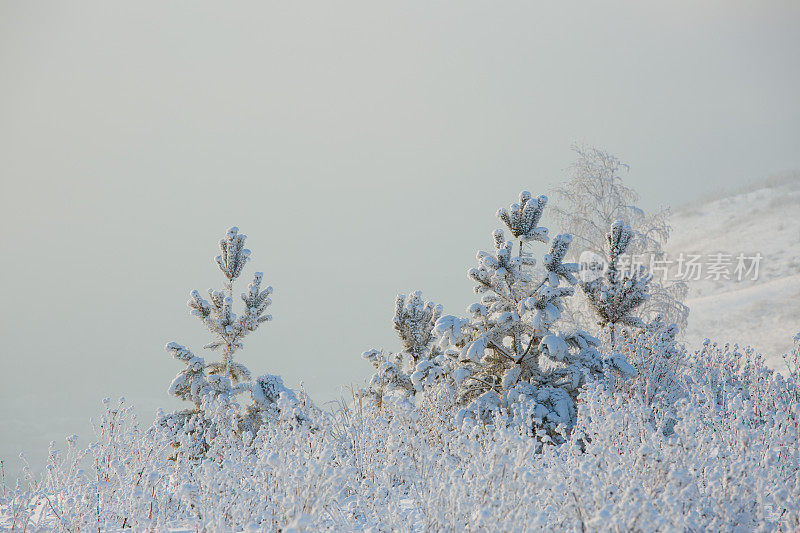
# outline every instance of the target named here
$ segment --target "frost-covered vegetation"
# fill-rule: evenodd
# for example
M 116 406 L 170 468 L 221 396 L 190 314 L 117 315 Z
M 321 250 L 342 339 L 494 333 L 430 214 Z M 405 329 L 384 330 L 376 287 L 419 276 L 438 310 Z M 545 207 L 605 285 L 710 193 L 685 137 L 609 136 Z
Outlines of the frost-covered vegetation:
M 680 360 L 674 395 L 665 394 L 646 379 L 613 392 L 596 383 L 583 389 L 575 429 L 564 444 L 540 446 L 517 427 L 498 424 L 456 426 L 452 397 L 439 391 L 426 396 L 416 407 L 386 409 L 357 402 L 332 414 L 312 413 L 308 424 L 297 425 L 290 410 L 261 427 L 254 439 L 223 432 L 212 440 L 204 460 L 194 460 L 187 453 L 170 462 L 171 435 L 157 429 L 137 426 L 125 404 L 109 404 L 95 440 L 87 446 L 73 440 L 52 447 L 46 474 L 32 486 L 5 490 L 2 528 L 51 528 L 66 531 L 176 528 L 222 530 L 360 530 L 576 530 L 585 529 L 638 530 L 796 530 L 800 527 L 799 420 L 797 385 L 765 368 L 757 356 L 731 347 L 708 346 L 695 354 L 674 353 Z M 644 356 L 638 369 L 650 364 Z
M 566 261 L 573 237 L 565 232 L 551 239 L 541 222 L 548 198 L 522 192 L 518 202 L 497 212 L 512 240 L 500 229 L 492 233 L 493 251 L 477 253 L 478 266 L 468 271 L 480 298 L 463 317 L 448 314 L 417 292 L 396 297 L 393 325 L 402 345 L 398 353 L 371 349 L 362 356 L 376 368 L 371 381 L 335 410 L 320 411 L 303 391 L 288 390 L 279 377 L 266 374 L 255 379 L 234 357 L 244 338 L 266 321 L 271 289 L 262 289 L 260 272 L 241 297 L 245 310 L 238 316 L 233 312 L 233 286 L 248 258 L 243 236 L 233 227 L 222 241 L 217 263 L 226 280 L 222 291 L 210 291 L 208 302 L 193 290 L 188 306 L 215 338 L 204 348 L 221 354 L 220 361 L 208 363 L 184 346 L 169 342 L 166 350 L 184 365 L 168 390 L 191 405 L 186 411 L 157 415 L 155 422 L 140 423 L 124 400 L 105 402 L 105 411 L 90 443 L 71 435 L 63 444 L 52 443 L 44 475 L 35 478 L 28 467 L 15 487 L 4 487 L 0 507 L 0 528 L 13 530 L 106 531 L 133 530 L 293 531 L 526 530 L 797 530 L 800 526 L 800 334 L 788 359 L 789 375 L 774 373 L 752 350 L 709 343 L 692 353 L 676 342 L 678 327 L 648 313 L 652 279 L 643 271 L 622 271 L 616 261 L 634 241 L 636 230 L 620 219 L 605 227 L 603 252 L 611 259 L 596 279 L 579 281 L 578 265 Z M 577 294 L 584 296 L 592 322 L 584 325 L 564 318 L 565 304 Z M 526 251 L 534 241 L 544 246 L 540 258 Z
M 639 199 L 637 192 L 623 182 L 621 173 L 629 167 L 615 155 L 591 146 L 574 145 L 576 159 L 569 170 L 569 179 L 554 190 L 555 198 L 554 212 L 563 228 L 575 236 L 575 242 L 570 253 L 571 259 L 578 260 L 584 252 L 606 257 L 605 234 L 610 225 L 619 219 L 629 226 L 633 233 L 629 243 L 628 255 L 644 265 L 658 264 L 665 259 L 665 248 L 672 231 L 669 208 L 650 213 L 637 206 Z M 688 290 L 687 284 L 681 279 L 666 279 L 662 276 L 657 276 L 651 282 L 649 289 L 650 298 L 642 305 L 642 312 L 646 315 L 660 315 L 682 328 L 686 328 L 689 309 L 684 303 Z M 585 299 L 579 296 L 568 303 L 567 316 L 575 323 L 586 322 L 592 314 Z

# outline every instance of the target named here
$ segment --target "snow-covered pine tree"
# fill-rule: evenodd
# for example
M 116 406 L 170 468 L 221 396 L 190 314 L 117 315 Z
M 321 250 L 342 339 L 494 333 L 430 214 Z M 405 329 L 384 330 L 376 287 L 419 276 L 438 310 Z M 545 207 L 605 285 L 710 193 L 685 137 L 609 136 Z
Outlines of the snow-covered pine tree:
M 502 230 L 493 231 L 494 251 L 477 253 L 479 266 L 469 270 L 468 275 L 476 283 L 475 292 L 482 295 L 481 301 L 468 307 L 469 318 L 444 315 L 437 322 L 434 330 L 451 361 L 450 375 L 459 392 L 459 401 L 466 406 L 458 414 L 459 421 L 469 418 L 487 421 L 504 411 L 517 423 L 544 439 L 558 439 L 575 424 L 577 394 L 586 381 L 603 375 L 606 370 L 613 370 L 623 375 L 636 373 L 621 355 L 606 359 L 597 349 L 600 341 L 582 330 L 562 330 L 556 327 L 563 309 L 563 300 L 573 295 L 578 264 L 564 262 L 571 240 L 569 233 L 556 236 L 542 262 L 543 272 L 534 273 L 535 258 L 518 253 L 524 242 L 549 242 L 547 228 L 537 226 L 547 199 L 543 195 L 534 200 L 527 191 L 522 191 L 519 202 L 497 212 L 519 244 L 516 255 L 513 241 L 506 241 Z
M 652 261 L 662 261 L 665 257 L 664 248 L 671 232 L 668 209 L 661 209 L 649 214 L 635 205 L 638 201 L 638 193 L 623 183 L 621 170 L 629 168 L 616 156 L 595 147 L 576 145 L 572 147 L 578 157 L 571 167 L 568 180 L 555 190 L 555 212 L 563 229 L 574 236 L 575 241 L 570 253 L 570 259 L 577 260 L 584 251 L 600 255 L 604 254 L 606 229 L 616 220 L 622 220 L 632 228 L 634 234 L 627 253 L 637 256 L 639 263 L 648 264 Z M 685 327 L 689 310 L 683 302 L 687 294 L 687 285 L 681 280 L 653 279 L 650 288 L 650 299 L 640 307 L 640 314 L 649 319 L 661 314 L 666 324 L 675 323 L 681 328 Z M 582 295 L 568 301 L 565 318 L 584 328 L 589 328 L 591 313 Z
M 223 290 L 208 289 L 209 300 L 204 299 L 197 290 L 192 290 L 188 304 L 191 315 L 197 317 L 214 337 L 204 348 L 222 353 L 220 360 L 208 363 L 201 357 L 195 355 L 187 348 L 175 342 L 168 343 L 165 350 L 187 366 L 173 379 L 168 393 L 193 404 L 190 408 L 167 415 L 159 421 L 159 425 L 168 428 L 176 435 L 183 433 L 189 435 L 191 454 L 203 454 L 208 439 L 213 437 L 216 431 L 204 406 L 214 403 L 226 406 L 234 412 L 234 431 L 255 431 L 262 420 L 262 415 L 275 408 L 281 393 L 290 399 L 294 398 L 293 392 L 286 388 L 279 376 L 263 375 L 252 381 L 250 371 L 233 357 L 243 346 L 243 339 L 273 317 L 265 312 L 271 302 L 272 287 L 261 288 L 263 273 L 256 272 L 246 291 L 240 295 L 244 308 L 240 316 L 234 313 L 234 284 L 250 257 L 250 251 L 244 247 L 246 236 L 233 226 L 219 243 L 221 253 L 214 258 L 225 279 Z M 249 391 L 252 402 L 243 412 L 239 406 L 236 396 Z
M 583 281 L 580 285 L 592 310 L 596 314 L 600 327 L 609 327 L 611 348 L 614 351 L 618 325 L 642 328 L 646 325 L 641 318 L 632 314 L 648 300 L 651 277 L 642 266 L 626 269 L 621 261 L 635 235 L 632 229 L 620 219 L 611 224 L 610 230 L 606 235 L 606 261 L 602 275 L 594 279 Z
M 372 349 L 365 352 L 361 355 L 376 368 L 367 388 L 359 392 L 364 396 L 371 397 L 379 407 L 387 395 L 394 395 L 404 399 L 409 399 L 426 385 L 432 384 L 441 373 L 441 353 L 434 341 L 433 327 L 441 315 L 442 307 L 431 302 L 424 302 L 421 291 L 416 291 L 407 296 L 403 294 L 397 295 L 393 320 L 393 327 L 401 340 L 403 351 L 395 353 Z

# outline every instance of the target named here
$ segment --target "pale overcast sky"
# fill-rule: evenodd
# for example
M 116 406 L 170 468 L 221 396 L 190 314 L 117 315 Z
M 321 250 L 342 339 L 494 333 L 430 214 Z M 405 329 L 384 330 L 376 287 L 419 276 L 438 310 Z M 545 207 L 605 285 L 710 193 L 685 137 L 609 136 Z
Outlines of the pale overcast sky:
M 603 146 L 631 164 L 629 182 L 641 192 L 644 206 L 676 205 L 713 190 L 732 188 L 800 164 L 800 5 L 796 2 L 271 2 L 19 2 L 0 3 L 0 201 L 3 296 L 0 325 L 3 386 L 0 390 L 0 457 L 12 462 L 22 446 L 39 456 L 50 440 L 88 432 L 87 417 L 97 414 L 102 397 L 125 395 L 149 422 L 156 406 L 173 407 L 165 389 L 181 366 L 162 349 L 172 339 L 199 351 L 207 336 L 184 307 L 189 290 L 220 286 L 221 278 L 212 262 L 218 239 L 235 223 L 248 235 L 253 258 L 246 275 L 260 269 L 275 288 L 272 322 L 248 339 L 241 358 L 254 373 L 279 373 L 294 387 L 302 379 L 319 404 L 343 394 L 341 386 L 361 381 L 371 369 L 359 354 L 370 347 L 399 348 L 390 325 L 395 292 L 416 289 L 459 314 L 474 298 L 465 273 L 497 224 L 493 213 L 524 188 L 538 195 L 563 178 L 573 141 Z

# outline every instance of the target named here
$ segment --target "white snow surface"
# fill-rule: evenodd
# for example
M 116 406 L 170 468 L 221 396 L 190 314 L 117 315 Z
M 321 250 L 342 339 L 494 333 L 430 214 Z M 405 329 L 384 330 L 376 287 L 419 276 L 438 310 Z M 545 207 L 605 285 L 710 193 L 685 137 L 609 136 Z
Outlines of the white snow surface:
M 768 364 L 774 368 L 785 369 L 782 354 L 791 351 L 793 335 L 800 331 L 800 211 L 800 172 L 786 174 L 758 184 L 749 190 L 675 209 L 672 219 L 673 232 L 667 246 L 668 257 L 675 259 L 681 253 L 703 254 L 704 258 L 711 254 L 722 253 L 736 255 L 743 253 L 748 257 L 759 253 L 763 256 L 756 281 L 703 279 L 688 281 L 689 293 L 687 304 L 691 310 L 684 338 L 690 347 L 697 348 L 705 338 L 722 343 L 728 342 L 751 347 L 763 354 Z

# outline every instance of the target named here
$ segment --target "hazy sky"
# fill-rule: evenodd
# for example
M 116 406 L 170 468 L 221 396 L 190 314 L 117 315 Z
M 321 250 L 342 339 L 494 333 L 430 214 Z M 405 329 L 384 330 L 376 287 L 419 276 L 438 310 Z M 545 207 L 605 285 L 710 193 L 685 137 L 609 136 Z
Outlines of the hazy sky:
M 248 339 L 241 358 L 254 373 L 280 373 L 292 387 L 302 379 L 319 404 L 341 395 L 341 386 L 361 381 L 371 370 L 359 354 L 370 347 L 399 348 L 390 324 L 395 293 L 416 289 L 458 314 L 474 299 L 466 273 L 478 248 L 489 246 L 497 208 L 512 201 L 521 188 L 540 194 L 563 178 L 575 140 L 607 148 L 631 164 L 629 182 L 641 192 L 644 206 L 675 205 L 720 188 L 730 188 L 800 164 L 800 5 L 796 2 L 370 2 L 207 3 L 203 2 L 3 2 L 0 6 L 0 231 L 2 250 L 0 457 L 10 462 L 23 446 L 38 455 L 51 439 L 88 432 L 88 417 L 97 414 L 102 397 L 125 395 L 149 422 L 156 406 L 173 407 L 165 389 L 181 366 L 162 349 L 172 339 L 199 351 L 207 336 L 184 306 L 189 290 L 220 286 L 221 277 L 212 262 L 218 239 L 235 223 L 247 234 L 253 259 L 245 276 L 260 269 L 274 289 L 273 321 Z

